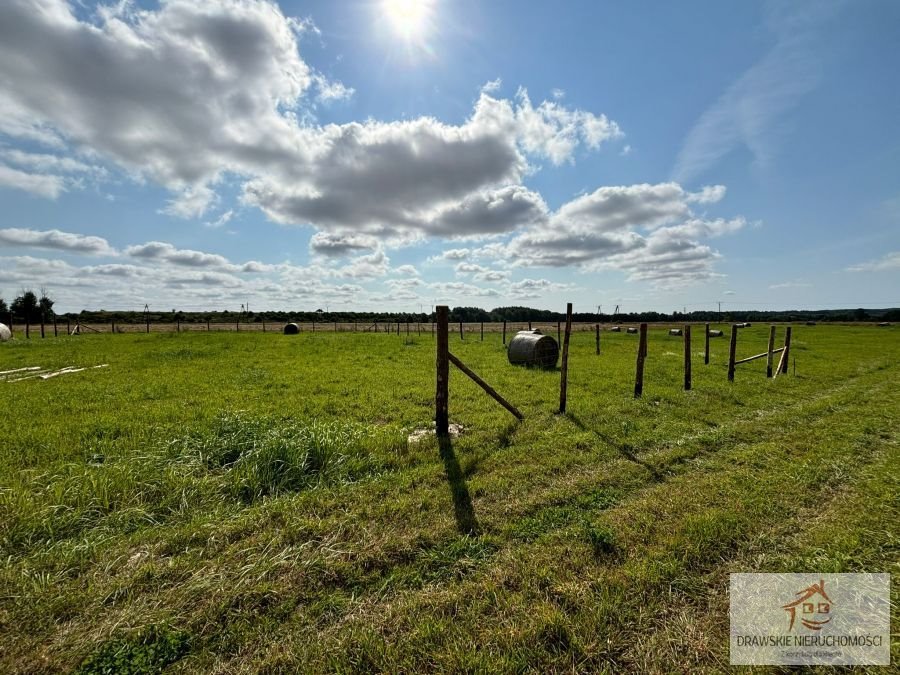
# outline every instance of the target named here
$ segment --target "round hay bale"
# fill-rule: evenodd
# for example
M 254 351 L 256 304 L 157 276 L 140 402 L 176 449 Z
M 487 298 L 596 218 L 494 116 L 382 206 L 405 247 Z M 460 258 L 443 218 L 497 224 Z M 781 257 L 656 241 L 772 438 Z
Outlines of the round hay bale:
M 637 334 L 639 330 L 635 327 L 628 327 L 625 331 L 629 334 Z
M 610 332 L 621 332 L 621 327 L 619 326 L 614 326 L 609 329 Z
M 289 323 L 284 326 L 283 330 L 283 334 L 288 335 L 297 335 L 300 331 L 298 324 L 294 323 Z
M 815 326 L 817 325 L 815 321 L 807 321 L 806 324 L 808 326 Z
M 709 336 L 712 337 L 723 337 L 725 333 L 721 330 L 710 330 L 709 332 Z
M 514 365 L 536 366 L 543 368 L 555 368 L 559 354 L 559 348 L 557 342 L 551 337 L 543 334 L 538 330 L 531 331 L 520 331 L 512 338 L 507 349 L 509 362 Z
M 11 331 L 7 325 L 0 323 L 0 341 L 4 342 L 11 339 L 12 335 Z
M 682 336 L 682 329 L 670 329 L 668 333 L 671 336 Z
M 879 328 L 880 327 L 889 327 L 892 325 L 888 322 L 881 322 L 877 324 Z

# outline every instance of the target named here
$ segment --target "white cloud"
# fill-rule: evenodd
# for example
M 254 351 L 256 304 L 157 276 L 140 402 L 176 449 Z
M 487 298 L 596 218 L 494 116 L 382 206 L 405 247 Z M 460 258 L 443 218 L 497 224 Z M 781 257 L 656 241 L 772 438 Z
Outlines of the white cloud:
M 847 271 L 856 272 L 875 272 L 888 271 L 900 269 L 900 251 L 897 251 L 888 253 L 881 258 L 872 260 L 847 267 Z
M 807 288 L 812 287 L 811 283 L 799 280 L 793 280 L 795 281 L 790 281 L 773 284 L 768 287 L 771 290 L 787 289 L 798 288 Z
M 52 199 L 56 199 L 65 189 L 65 182 L 63 178 L 57 175 L 47 174 L 37 174 L 25 172 L 0 164 L 0 187 L 6 187 L 24 191 L 40 196 Z
M 187 219 L 202 217 L 217 200 L 217 195 L 211 188 L 206 185 L 197 184 L 186 188 L 176 197 L 170 200 L 165 208 L 160 210 L 161 213 Z
M 470 118 L 461 125 L 449 125 L 427 117 L 402 121 L 315 125 L 309 112 L 315 101 L 346 98 L 353 90 L 310 68 L 299 54 L 300 39 L 314 30 L 309 23 L 286 18 L 276 4 L 259 0 L 169 0 L 150 10 L 127 3 L 97 9 L 93 23 L 78 17 L 63 0 L 43 0 L 45 11 L 38 12 L 25 0 L 0 3 L 0 81 L 6 132 L 19 136 L 47 134 L 112 162 L 133 176 L 149 179 L 168 188 L 175 195 L 162 212 L 184 218 L 201 218 L 217 201 L 215 188 L 227 178 L 242 182 L 243 203 L 259 207 L 276 223 L 310 225 L 325 233 L 375 236 L 388 246 L 432 237 L 479 237 L 505 233 L 542 219 L 546 208 L 539 195 L 521 186 L 529 153 L 559 163 L 570 160 L 579 146 L 595 149 L 622 132 L 608 117 L 546 101 L 534 106 L 523 89 L 513 101 L 491 97 L 499 83 L 489 83 L 481 93 Z M 31 190 L 57 195 L 64 185 L 47 178 L 30 181 Z
M 205 226 L 214 229 L 220 228 L 230 222 L 234 215 L 234 211 L 230 209 L 221 214 L 219 217 L 212 221 L 205 223 Z
M 364 235 L 348 233 L 337 233 L 317 232 L 310 239 L 309 248 L 313 253 L 329 257 L 341 257 L 362 251 L 373 251 L 379 248 L 379 241 L 375 237 Z
M 419 272 L 413 265 L 406 264 L 395 268 L 395 273 L 409 277 L 419 277 Z
M 627 272 L 630 280 L 648 280 L 660 285 L 676 285 L 717 276 L 712 267 L 719 254 L 698 240 L 735 232 L 747 225 L 743 218 L 705 220 L 695 217 L 690 210 L 689 202 L 722 198 L 725 188 L 690 194 L 675 182 L 662 184 L 604 187 L 566 203 L 549 217 L 548 223 L 530 227 L 513 237 L 507 245 L 485 252 L 497 258 L 512 260 L 517 266 L 578 267 L 586 270 L 615 269 Z
M 672 177 L 681 182 L 689 181 L 702 174 L 735 149 L 744 147 L 751 153 L 757 166 L 765 166 L 777 151 L 777 143 L 773 131 L 776 121 L 797 105 L 801 98 L 816 88 L 821 79 L 822 69 L 816 29 L 820 21 L 834 10 L 838 3 L 814 3 L 812 12 L 800 4 L 788 3 L 782 6 L 770 4 L 779 14 L 768 18 L 776 36 L 775 44 L 764 56 L 740 76 L 702 115 L 687 135 L 676 162 Z
M 125 254 L 134 258 L 149 260 L 156 260 L 187 267 L 225 267 L 229 262 L 224 256 L 188 249 L 178 249 L 171 244 L 163 242 L 153 241 L 140 245 L 129 246 L 125 250 Z
M 699 192 L 687 194 L 686 201 L 702 204 L 709 204 L 718 202 L 722 200 L 726 193 L 726 186 L 722 185 L 704 186 Z
M 100 237 L 64 232 L 56 229 L 43 231 L 21 228 L 0 229 L 0 243 L 12 246 L 60 250 L 76 253 L 95 255 L 115 255 L 116 251 L 109 245 L 108 241 Z
M 604 142 L 624 135 L 617 124 L 603 115 L 596 115 L 585 111 L 568 109 L 555 102 L 544 101 L 535 108 L 531 102 L 526 89 L 520 88 L 517 95 L 516 119 L 520 141 L 527 152 L 549 159 L 553 164 L 558 165 L 571 160 L 575 150 L 581 142 L 595 150 Z

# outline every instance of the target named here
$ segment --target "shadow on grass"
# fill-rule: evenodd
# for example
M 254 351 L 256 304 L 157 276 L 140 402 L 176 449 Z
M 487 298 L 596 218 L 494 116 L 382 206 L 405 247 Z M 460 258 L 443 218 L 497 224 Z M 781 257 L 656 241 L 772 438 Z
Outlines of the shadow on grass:
M 650 473 L 653 481 L 658 482 L 662 482 L 664 478 L 657 468 L 634 454 L 633 448 L 630 444 L 620 443 L 607 435 L 587 427 L 581 419 L 572 413 L 566 413 L 566 417 L 572 421 L 579 429 L 589 432 L 593 434 L 602 441 L 616 450 L 617 452 L 630 461 L 643 467 Z
M 479 533 L 479 527 L 472 502 L 471 496 L 461 467 L 452 446 L 452 439 L 448 437 L 438 437 L 440 452 L 444 465 L 453 501 L 454 513 L 458 529 L 462 534 L 475 535 Z

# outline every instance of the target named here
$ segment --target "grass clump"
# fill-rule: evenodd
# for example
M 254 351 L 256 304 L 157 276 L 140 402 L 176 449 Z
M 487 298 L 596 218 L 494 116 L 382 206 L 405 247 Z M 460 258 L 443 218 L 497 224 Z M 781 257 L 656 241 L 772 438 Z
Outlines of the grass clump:
M 79 675 L 118 675 L 159 673 L 187 653 L 189 646 L 188 636 L 183 632 L 175 630 L 166 625 L 151 625 L 140 630 L 131 635 L 114 639 L 103 644 L 82 663 L 75 673 Z

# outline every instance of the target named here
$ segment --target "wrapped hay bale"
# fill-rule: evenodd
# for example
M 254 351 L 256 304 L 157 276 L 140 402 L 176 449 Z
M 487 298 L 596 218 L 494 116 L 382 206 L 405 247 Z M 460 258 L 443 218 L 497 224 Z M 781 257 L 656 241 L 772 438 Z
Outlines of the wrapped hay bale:
M 670 329 L 668 333 L 671 336 L 682 336 L 682 329 Z
M 283 330 L 283 334 L 288 335 L 295 335 L 300 332 L 298 324 L 294 323 L 289 323 L 284 326 Z
M 543 334 L 538 330 L 518 331 L 510 342 L 507 350 L 509 362 L 514 365 L 536 366 L 544 368 L 552 368 L 556 366 L 559 354 L 559 348 L 556 341 L 551 337 Z
M 4 342 L 12 338 L 12 334 L 10 329 L 7 325 L 0 323 L 0 341 Z

